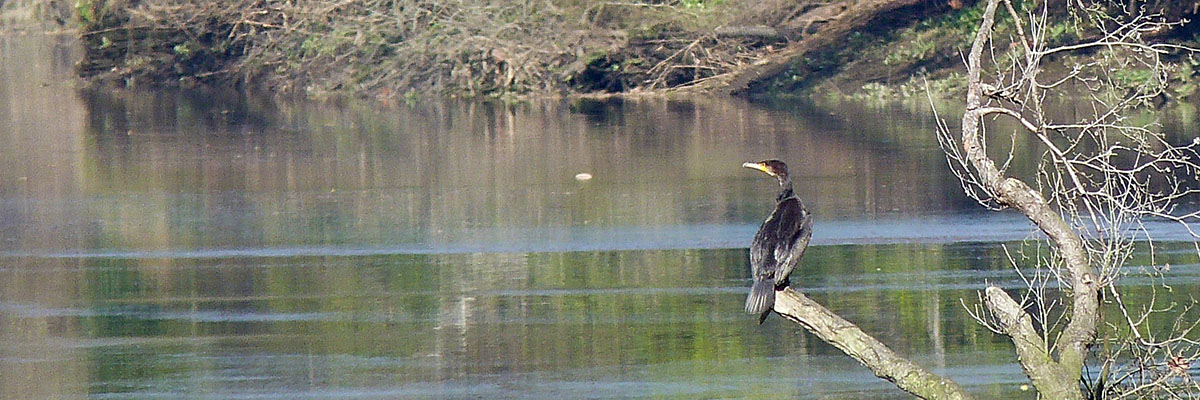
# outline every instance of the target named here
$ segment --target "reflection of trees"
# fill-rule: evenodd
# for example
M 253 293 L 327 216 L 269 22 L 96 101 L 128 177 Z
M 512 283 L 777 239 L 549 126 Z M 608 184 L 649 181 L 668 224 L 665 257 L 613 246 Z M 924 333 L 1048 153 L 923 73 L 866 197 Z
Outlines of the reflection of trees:
M 102 356 L 93 360 L 111 376 L 142 377 L 150 381 L 178 373 L 214 374 L 219 367 L 198 361 L 174 366 L 161 352 L 184 351 L 215 355 L 235 351 L 248 357 L 286 355 L 301 351 L 318 360 L 315 371 L 289 369 L 277 372 L 285 380 L 318 379 L 318 384 L 353 384 L 364 379 L 363 366 L 330 362 L 344 355 L 363 360 L 399 360 L 398 365 L 370 367 L 402 382 L 465 382 L 495 374 L 552 373 L 598 374 L 605 379 L 620 378 L 622 367 L 634 370 L 650 365 L 678 365 L 636 380 L 699 381 L 744 371 L 723 369 L 756 358 L 837 355 L 838 351 L 819 341 L 799 341 L 792 330 L 764 328 L 749 323 L 738 313 L 745 262 L 742 249 L 597 252 L 251 258 L 177 260 L 163 266 L 173 272 L 167 282 L 154 283 L 100 258 L 85 263 L 82 268 L 101 271 L 112 284 L 98 287 L 90 306 L 120 305 L 123 298 L 154 305 L 156 312 L 126 316 L 135 324 L 152 324 L 155 328 L 117 335 L 130 336 L 213 338 L 220 340 L 155 351 L 121 352 L 117 358 Z M 907 354 L 934 357 L 933 363 L 987 367 L 1012 363 L 1007 343 L 973 322 L 958 302 L 975 282 L 1018 283 L 999 250 L 983 245 L 869 245 L 815 247 L 797 275 L 815 298 L 855 320 Z M 315 320 L 222 322 L 159 321 L 157 312 L 221 312 L 324 316 Z
M 391 243 L 485 243 L 518 233 L 557 227 L 696 224 L 757 221 L 761 188 L 735 167 L 748 158 L 778 156 L 798 164 L 800 185 L 817 212 L 826 218 L 884 212 L 908 212 L 947 208 L 947 195 L 917 190 L 948 180 L 943 167 L 923 154 L 832 131 L 823 110 L 790 115 L 730 101 L 628 101 L 600 107 L 574 107 L 554 102 L 509 106 L 446 101 L 380 111 L 355 102 L 338 108 L 299 103 L 276 110 L 238 98 L 199 99 L 159 93 L 151 96 L 89 97 L 90 123 L 84 182 L 104 220 L 131 236 L 126 241 L 137 248 L 284 246 L 324 244 L 377 245 Z M 597 178 L 584 184 L 571 179 L 578 172 L 592 172 Z
M 721 289 L 740 285 L 745 254 L 736 250 L 594 252 L 538 254 L 435 256 L 422 264 L 435 266 L 421 270 L 433 276 L 425 278 L 409 275 L 406 281 L 429 282 L 419 291 L 437 299 L 438 307 L 425 306 L 411 329 L 428 333 L 433 343 L 416 347 L 402 356 L 422 356 L 432 348 L 441 366 L 411 377 L 412 381 L 468 379 L 473 375 L 653 364 L 705 360 L 717 364 L 743 358 L 792 354 L 832 355 L 835 350 L 819 342 L 796 343 L 790 331 L 750 327 L 728 310 L 735 310 L 741 293 Z M 963 309 L 952 301 L 930 305 L 925 288 L 954 281 L 954 277 L 931 278 L 921 271 L 955 268 L 979 257 L 974 249 L 944 251 L 941 246 L 842 246 L 816 248 L 802 274 L 807 285 L 832 288 L 828 295 L 818 295 L 838 309 L 856 316 L 870 328 L 889 333 L 889 340 L 916 354 L 977 352 L 1000 357 L 993 364 L 1008 363 L 1010 355 L 986 349 L 1004 349 L 1004 341 L 989 339 L 976 324 L 958 323 L 968 319 Z M 937 334 L 942 343 L 931 343 L 927 325 L 953 321 Z M 885 280 L 898 275 L 904 277 L 900 285 L 909 289 L 894 289 Z M 881 266 L 882 272 L 853 270 L 863 265 Z M 695 371 L 686 379 L 699 379 L 715 371 Z M 941 298 L 956 299 L 967 292 L 956 290 Z M 772 348 L 772 354 L 755 354 L 753 349 Z M 1004 271 L 1005 265 L 993 257 L 995 270 Z M 853 282 L 836 282 L 849 277 Z
M 662 376 L 641 376 L 636 379 L 671 381 L 701 380 L 731 372 L 723 368 L 744 363 L 746 358 L 833 354 L 833 350 L 817 341 L 795 342 L 794 331 L 754 327 L 737 314 L 745 260 L 741 250 L 672 250 L 662 251 L 308 257 L 177 260 L 165 267 L 173 271 L 169 281 L 127 290 L 164 312 L 244 312 L 256 310 L 277 315 L 323 315 L 319 320 L 188 323 L 174 320 L 156 322 L 156 314 L 140 315 L 159 327 L 149 335 L 227 338 L 185 350 L 203 354 L 246 351 L 245 343 L 254 342 L 252 352 L 289 355 L 301 349 L 323 360 L 340 355 L 405 360 L 388 373 L 404 382 L 441 382 L 467 380 L 480 376 L 531 372 L 609 374 L 605 368 L 676 364 L 694 369 L 665 368 Z M 953 281 L 954 277 L 931 277 L 922 271 L 954 267 L 979 258 L 978 249 L 935 246 L 841 246 L 816 248 L 803 272 L 805 284 L 832 289 L 822 296 L 836 308 L 859 316 L 868 327 L 893 332 L 895 344 L 915 354 L 935 353 L 926 330 L 929 319 L 964 321 L 962 308 L 943 304 L 932 312 L 924 289 Z M 163 360 L 158 352 L 139 352 L 114 360 L 96 359 L 115 374 L 205 374 L 215 366 L 199 362 L 171 368 L 154 367 Z M 948 353 L 979 352 L 991 357 L 1003 341 L 976 343 L 981 327 L 972 324 L 950 325 L 943 335 Z M 361 378 L 362 369 L 341 368 L 335 363 L 311 373 L 323 382 L 352 382 Z M 116 287 L 132 288 L 139 276 L 124 273 L 110 276 L 121 281 Z M 92 304 L 106 304 L 130 294 L 106 292 Z M 884 271 L 856 270 L 870 260 Z M 957 298 L 964 293 L 953 291 L 942 298 Z M 997 271 L 1005 266 L 993 258 Z M 257 287 L 244 293 L 250 282 Z
M 78 177 L 75 162 L 79 152 L 78 131 L 84 115 L 74 104 L 74 91 L 64 82 L 71 77 L 76 43 L 68 36 L 47 36 L 37 33 L 0 35 L 0 77 L 0 113 L 0 180 L 0 250 L 19 252 L 28 249 L 59 249 L 76 247 L 80 232 L 88 228 L 76 209 L 46 205 L 75 193 L 74 182 Z M 73 397 L 87 389 L 88 369 L 82 361 L 85 353 L 70 343 L 70 339 L 85 334 L 77 321 L 54 315 L 53 310 L 74 306 L 82 277 L 76 261 L 68 259 L 33 259 L 6 257 L 0 259 L 0 398 L 8 399 Z

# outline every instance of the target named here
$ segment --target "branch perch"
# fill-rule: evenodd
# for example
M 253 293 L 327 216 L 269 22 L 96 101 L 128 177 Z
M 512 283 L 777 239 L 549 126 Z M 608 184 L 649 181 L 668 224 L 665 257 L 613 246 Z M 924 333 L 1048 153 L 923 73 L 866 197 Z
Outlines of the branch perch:
M 953 381 L 932 373 L 918 365 L 898 355 L 884 344 L 867 334 L 854 324 L 842 318 L 803 294 L 790 288 L 786 288 L 776 292 L 774 310 L 782 316 L 803 326 L 811 333 L 849 355 L 870 369 L 876 376 L 894 383 L 901 389 L 923 399 L 971 399 L 970 395 L 964 391 L 962 387 Z

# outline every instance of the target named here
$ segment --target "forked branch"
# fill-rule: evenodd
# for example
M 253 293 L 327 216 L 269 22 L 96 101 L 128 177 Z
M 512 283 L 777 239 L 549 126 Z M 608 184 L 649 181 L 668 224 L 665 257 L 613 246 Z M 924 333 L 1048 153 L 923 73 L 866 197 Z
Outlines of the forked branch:
M 994 26 L 996 10 L 1001 0 L 989 0 L 984 11 L 983 19 L 967 58 L 968 78 L 967 107 L 963 115 L 961 145 L 979 183 L 995 194 L 999 203 L 1019 210 L 1046 235 L 1057 249 L 1062 259 L 1073 297 L 1072 312 L 1066 328 L 1054 347 L 1058 354 L 1057 360 L 1024 352 L 1020 360 L 1024 371 L 1047 371 L 1040 377 L 1031 375 L 1034 385 L 1041 393 L 1058 398 L 1081 398 L 1081 394 L 1076 387 L 1088 348 L 1094 340 L 1098 315 L 1097 281 L 1095 272 L 1089 263 L 1087 251 L 1079 234 L 1054 210 L 1040 193 L 1021 180 L 1005 176 L 986 153 L 983 139 L 982 124 L 984 115 L 1000 112 L 996 108 L 985 105 L 982 58 Z M 1019 351 L 1042 339 L 1031 329 L 1021 329 L 1017 321 L 1028 321 L 1029 317 L 1021 308 L 1001 307 L 1012 301 L 1007 295 L 1001 297 L 998 288 L 989 289 L 987 304 L 992 312 L 1011 322 L 1004 331 L 1012 339 Z M 1060 397 L 1069 393 L 1070 397 Z
M 1116 332 L 1132 331 L 1136 340 L 1120 342 L 1122 347 L 1110 352 L 1119 337 L 1105 337 L 1104 358 L 1123 352 L 1133 355 L 1133 363 L 1120 363 L 1111 358 L 1103 359 L 1103 366 L 1126 371 L 1134 364 L 1139 376 L 1112 388 L 1124 378 L 1089 383 L 1093 391 L 1125 394 L 1150 392 L 1146 387 L 1162 388 L 1185 387 L 1200 389 L 1184 377 L 1177 372 L 1163 379 L 1153 371 L 1159 363 L 1179 369 L 1196 358 L 1154 343 L 1185 343 L 1187 329 L 1172 329 L 1167 340 L 1146 340 L 1140 335 L 1150 315 L 1172 311 L 1152 304 L 1132 313 L 1114 285 L 1134 253 L 1134 240 L 1143 240 L 1149 248 L 1152 280 L 1163 278 L 1154 258 L 1154 239 L 1144 223 L 1152 218 L 1180 223 L 1197 240 L 1200 236 L 1188 224 L 1200 221 L 1200 212 L 1176 210 L 1181 200 L 1200 192 L 1199 141 L 1173 143 L 1152 124 L 1134 124 L 1131 114 L 1163 95 L 1169 69 L 1162 58 L 1172 51 L 1196 51 L 1186 46 L 1147 42 L 1146 35 L 1180 25 L 1142 7 L 1128 7 L 1119 2 L 1072 3 L 1069 11 L 1076 24 L 1092 23 L 1091 32 L 1100 32 L 1093 40 L 1054 47 L 1045 39 L 1050 23 L 1045 2 L 1025 3 L 1026 15 L 1020 16 L 1012 0 L 987 0 L 981 24 L 967 56 L 967 100 L 960 138 L 939 122 L 938 137 L 953 172 L 960 178 L 968 195 L 990 208 L 1011 208 L 1022 212 L 1046 237 L 1053 256 L 1035 261 L 1036 282 L 1026 281 L 1035 303 L 1017 302 L 998 287 L 989 287 L 981 298 L 990 316 L 975 316 L 990 328 L 1012 338 L 1022 367 L 1042 395 L 1049 398 L 1082 398 L 1079 384 L 1085 360 L 1097 336 L 1101 290 L 1111 294 L 1128 327 L 1109 326 Z M 1019 138 L 1043 150 L 1034 176 L 1014 176 L 989 155 L 985 122 L 995 118 L 1016 121 L 1008 156 L 1010 161 Z M 1055 122 L 1043 107 L 1048 93 L 1064 91 L 1072 83 L 1087 91 L 1092 113 L 1073 122 Z M 1015 25 L 1017 44 L 1003 50 L 992 41 L 997 11 L 1002 3 Z M 1047 56 L 1089 50 L 1089 58 L 1047 75 L 1060 74 L 1045 84 L 1039 81 Z M 1063 298 L 1048 301 L 1041 290 L 1051 275 L 1061 286 Z M 1046 318 L 1056 303 L 1055 320 Z M 1130 71 L 1140 78 L 1130 79 Z

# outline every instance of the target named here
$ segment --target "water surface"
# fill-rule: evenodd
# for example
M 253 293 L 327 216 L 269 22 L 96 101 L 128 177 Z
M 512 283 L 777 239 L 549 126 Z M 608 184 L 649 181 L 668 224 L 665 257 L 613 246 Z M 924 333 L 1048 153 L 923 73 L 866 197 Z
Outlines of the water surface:
M 813 245 L 793 281 L 798 287 L 921 364 L 951 376 L 982 396 L 1029 397 L 1009 343 L 971 321 L 960 304 L 987 283 L 1020 287 L 998 243 L 1032 237 L 1030 225 L 1012 213 L 986 212 L 964 197 L 932 137 L 931 115 L 905 107 L 803 102 L 756 104 L 726 99 L 619 101 L 540 101 L 517 105 L 427 99 L 412 105 L 369 102 L 320 103 L 206 92 L 78 90 L 69 78 L 76 49 L 69 38 L 0 36 L 0 147 L 0 398 L 611 398 L 620 397 L 905 398 L 903 394 L 837 351 L 775 317 L 760 326 L 741 311 L 748 283 L 746 245 L 774 202 L 774 182 L 740 163 L 776 157 L 789 161 L 801 195 L 816 216 Z M 1200 278 L 1195 261 L 1182 251 L 1171 269 L 1184 293 Z

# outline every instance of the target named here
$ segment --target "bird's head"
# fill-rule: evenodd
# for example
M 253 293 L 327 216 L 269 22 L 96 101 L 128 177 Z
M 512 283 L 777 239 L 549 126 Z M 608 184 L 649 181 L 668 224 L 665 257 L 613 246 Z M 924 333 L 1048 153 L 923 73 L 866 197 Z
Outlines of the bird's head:
M 788 167 L 784 162 L 776 159 L 772 159 L 756 162 L 747 162 L 741 166 L 761 171 L 769 175 L 777 178 L 781 184 L 790 181 L 788 173 Z

